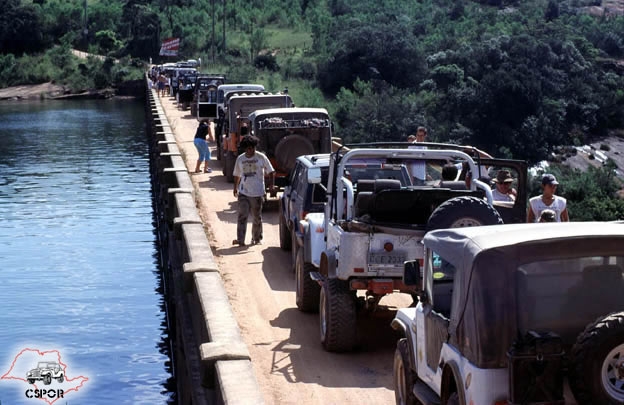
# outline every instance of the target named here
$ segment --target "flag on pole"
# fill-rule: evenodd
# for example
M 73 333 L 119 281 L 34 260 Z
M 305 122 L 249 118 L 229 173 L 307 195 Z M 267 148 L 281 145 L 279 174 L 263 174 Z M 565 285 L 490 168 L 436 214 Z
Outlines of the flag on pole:
M 179 46 L 180 42 L 180 38 L 167 38 L 162 41 L 161 48 L 159 54 L 161 56 L 177 56 L 178 54 Z

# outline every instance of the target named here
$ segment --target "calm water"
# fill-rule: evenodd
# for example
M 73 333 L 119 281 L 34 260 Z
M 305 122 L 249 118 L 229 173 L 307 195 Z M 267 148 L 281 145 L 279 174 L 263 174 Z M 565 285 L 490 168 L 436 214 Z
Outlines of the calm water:
M 152 203 L 147 139 L 144 130 L 145 118 L 141 102 L 125 101 L 80 101 L 0 104 L 0 377 L 8 372 L 15 357 L 25 348 L 58 351 L 67 367 L 67 379 L 83 376 L 89 378 L 78 392 L 70 392 L 55 404 L 165 404 L 172 401 L 170 364 L 162 282 L 158 264 L 158 248 Z M 22 380 L 0 379 L 0 404 L 42 404 L 46 402 L 26 398 L 26 390 L 33 387 Z M 16 361 L 13 371 L 18 377 L 25 378 L 24 367 L 32 368 L 36 365 L 35 352 L 27 352 Z M 40 380 L 37 388 L 71 388 L 70 382 L 44 386 Z

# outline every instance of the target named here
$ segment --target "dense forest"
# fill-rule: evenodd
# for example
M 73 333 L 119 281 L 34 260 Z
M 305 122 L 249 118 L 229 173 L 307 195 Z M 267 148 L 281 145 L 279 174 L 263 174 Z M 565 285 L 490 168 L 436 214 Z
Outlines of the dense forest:
M 226 73 L 230 82 L 260 82 L 273 91 L 288 87 L 298 106 L 327 107 L 336 121 L 337 135 L 348 141 L 403 140 L 420 125 L 428 126 L 431 140 L 475 145 L 499 157 L 523 159 L 533 163 L 547 158 L 557 145 L 581 145 L 598 136 L 622 132 L 624 125 L 624 8 L 623 2 L 590 0 L 345 0 L 0 0 L 0 87 L 54 80 L 74 88 L 105 87 L 140 75 L 150 57 L 155 63 L 169 61 L 158 56 L 162 38 L 181 37 L 180 59 L 202 58 L 202 71 Z M 560 168 L 555 170 L 566 179 L 559 191 L 573 198 L 570 209 L 574 219 L 601 219 L 624 218 L 624 203 L 611 197 L 619 187 L 612 162 L 582 175 Z M 71 56 L 71 48 L 108 56 L 79 61 Z

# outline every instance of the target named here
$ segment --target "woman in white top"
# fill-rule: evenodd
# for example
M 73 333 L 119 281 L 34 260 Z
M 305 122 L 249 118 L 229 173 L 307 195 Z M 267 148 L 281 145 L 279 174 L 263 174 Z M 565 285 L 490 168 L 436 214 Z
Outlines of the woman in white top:
M 554 175 L 550 174 L 545 174 L 542 179 L 542 195 L 534 197 L 529 200 L 529 207 L 527 219 L 529 223 L 537 222 L 543 210 L 549 209 L 555 212 L 556 216 L 556 222 L 569 222 L 566 199 L 555 195 L 555 193 L 558 183 Z

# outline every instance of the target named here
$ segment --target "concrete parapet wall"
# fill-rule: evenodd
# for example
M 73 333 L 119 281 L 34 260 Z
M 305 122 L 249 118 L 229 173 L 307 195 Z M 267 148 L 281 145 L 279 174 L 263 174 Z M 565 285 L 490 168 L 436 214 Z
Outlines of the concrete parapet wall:
M 218 266 L 214 258 L 197 206 L 195 189 L 175 139 L 173 132 L 158 98 L 156 90 L 148 88 L 146 106 L 149 130 L 152 136 L 152 174 L 161 223 L 159 231 L 162 239 L 166 239 L 168 267 L 165 271 L 170 273 L 167 278 L 174 284 L 169 289 L 175 313 L 170 315 L 169 319 L 175 319 L 176 340 L 174 358 L 175 372 L 178 388 L 178 403 L 183 404 L 263 404 L 263 398 L 254 373 L 248 349 L 241 336 L 240 330 L 228 298 Z

